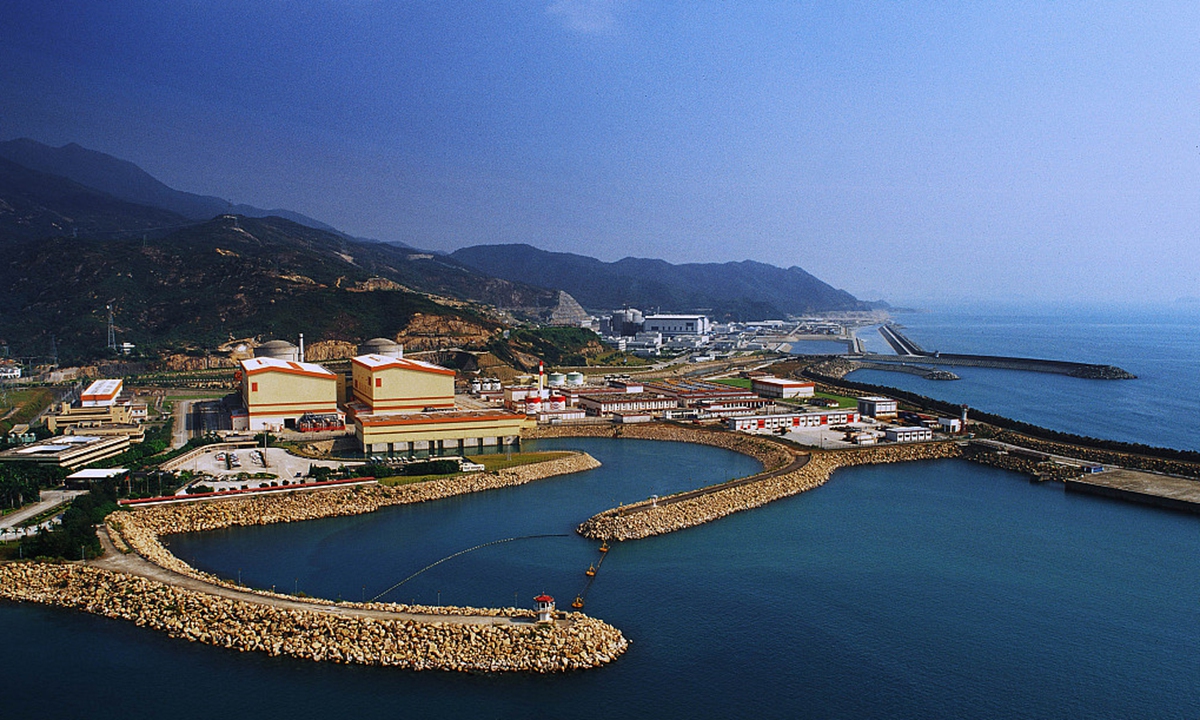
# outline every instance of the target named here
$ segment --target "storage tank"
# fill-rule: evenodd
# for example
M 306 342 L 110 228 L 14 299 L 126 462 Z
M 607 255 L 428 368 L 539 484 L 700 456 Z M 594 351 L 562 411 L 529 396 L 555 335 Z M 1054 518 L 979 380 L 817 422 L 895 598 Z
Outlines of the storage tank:
M 552 387 L 560 387 L 566 384 L 567 377 L 564 373 L 558 372 L 551 372 L 548 376 L 548 385 Z
M 300 354 L 297 346 L 285 340 L 271 340 L 256 347 L 254 353 L 256 357 L 264 357 L 293 362 L 300 362 Z
M 582 386 L 585 382 L 585 377 L 583 373 L 575 371 L 567 373 L 566 378 L 566 384 L 569 386 Z

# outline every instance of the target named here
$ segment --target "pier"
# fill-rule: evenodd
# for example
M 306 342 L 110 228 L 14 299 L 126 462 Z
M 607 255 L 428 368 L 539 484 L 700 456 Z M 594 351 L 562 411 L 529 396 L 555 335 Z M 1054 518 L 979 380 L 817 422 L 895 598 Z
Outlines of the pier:
M 901 333 L 893 324 L 881 325 L 878 331 L 896 352 L 895 356 L 883 354 L 866 354 L 855 358 L 877 363 L 911 363 L 915 361 L 923 364 L 972 367 L 1051 373 L 1086 379 L 1136 379 L 1135 375 L 1115 366 L 1109 365 L 1029 358 L 985 355 L 932 352 L 926 351 Z
M 1066 491 L 1101 496 L 1200 515 L 1200 481 L 1123 469 L 1115 469 L 1065 480 Z

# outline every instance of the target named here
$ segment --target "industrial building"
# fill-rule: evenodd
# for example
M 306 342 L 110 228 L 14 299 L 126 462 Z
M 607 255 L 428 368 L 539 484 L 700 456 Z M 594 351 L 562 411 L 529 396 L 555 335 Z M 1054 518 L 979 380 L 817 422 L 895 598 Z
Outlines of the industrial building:
M 644 317 L 640 310 L 627 308 L 622 310 L 614 312 L 606 325 L 602 320 L 601 334 L 608 334 L 619 337 L 632 336 L 643 329 Z
M 644 317 L 643 331 L 661 333 L 663 337 L 673 337 L 681 335 L 698 336 L 706 336 L 711 334 L 711 324 L 706 315 L 682 315 L 661 314 Z
M 284 360 L 268 357 L 256 357 L 241 361 L 241 395 L 246 411 L 244 418 L 247 427 L 233 429 L 264 430 L 297 429 L 298 420 L 305 415 L 339 415 L 337 404 L 338 379 L 335 374 L 316 364 Z
M 897 443 L 928 441 L 933 439 L 933 432 L 930 428 L 914 426 L 908 426 L 902 427 L 885 428 L 884 433 L 885 439 L 890 442 L 899 442 Z
M 751 391 L 763 397 L 780 399 L 803 398 L 810 398 L 815 396 L 815 383 L 795 380 L 772 377 L 751 377 Z
M 59 467 L 76 470 L 86 465 L 119 455 L 130 448 L 130 439 L 123 435 L 103 437 L 97 436 L 74 435 L 54 438 L 43 442 L 16 447 L 0 453 L 0 461 L 26 462 Z
M 771 400 L 765 399 L 746 389 L 701 380 L 661 379 L 646 384 L 646 390 L 675 398 L 680 406 L 700 409 L 705 414 L 720 417 L 750 414 L 772 404 Z
M 862 417 L 882 418 L 895 417 L 898 412 L 898 403 L 896 400 L 879 396 L 857 398 L 858 412 Z
M 945 433 L 958 433 L 962 431 L 963 427 L 961 419 L 957 418 L 939 417 L 937 422 L 940 430 Z
M 609 415 L 617 413 L 653 412 L 675 408 L 680 404 L 675 398 L 667 397 L 654 393 L 629 393 L 617 392 L 615 393 L 600 393 L 581 395 L 578 400 L 579 406 L 592 415 Z
M 728 430 L 740 432 L 773 432 L 783 429 L 789 430 L 852 423 L 856 421 L 856 412 L 852 410 L 842 410 L 815 412 L 755 415 L 729 418 L 727 424 Z
M 490 447 L 518 445 L 521 431 L 527 422 L 525 416 L 501 410 L 481 410 L 477 411 L 451 411 L 420 413 L 355 413 L 353 417 L 354 432 L 364 452 L 410 454 L 426 453 L 436 455 L 448 452 L 460 455 Z
M 57 403 L 46 417 L 47 429 L 55 433 L 68 433 L 98 435 L 125 435 L 134 443 L 144 440 L 144 430 L 141 425 L 147 418 L 147 406 L 128 397 L 122 397 L 123 381 L 119 379 L 103 379 L 95 381 L 82 391 L 78 401 Z
M 456 409 L 454 394 L 455 371 L 434 364 L 402 357 L 400 347 L 392 343 L 388 354 L 373 353 L 354 357 L 351 362 L 350 400 L 346 406 L 347 414 L 353 425 L 353 431 L 364 452 L 434 455 L 478 451 L 484 448 L 518 444 L 521 431 L 527 422 L 525 400 L 537 400 L 536 412 L 541 412 L 544 399 L 535 387 L 532 397 L 524 394 L 519 398 L 522 412 L 517 413 L 496 409 L 468 411 Z M 565 400 L 559 398 L 560 405 L 565 405 Z
M 446 410 L 454 408 L 454 371 L 427 362 L 391 356 L 371 354 L 354 357 L 351 362 L 352 372 L 351 404 L 361 404 L 371 413 L 392 412 L 421 412 L 429 410 Z

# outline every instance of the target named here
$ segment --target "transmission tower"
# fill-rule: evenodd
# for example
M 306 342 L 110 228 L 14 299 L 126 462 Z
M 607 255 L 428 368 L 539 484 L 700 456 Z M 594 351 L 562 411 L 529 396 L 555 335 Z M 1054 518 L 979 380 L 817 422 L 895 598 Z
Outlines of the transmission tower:
M 115 339 L 114 320 L 111 304 L 106 306 L 107 312 L 107 348 L 116 352 L 117 348 Z

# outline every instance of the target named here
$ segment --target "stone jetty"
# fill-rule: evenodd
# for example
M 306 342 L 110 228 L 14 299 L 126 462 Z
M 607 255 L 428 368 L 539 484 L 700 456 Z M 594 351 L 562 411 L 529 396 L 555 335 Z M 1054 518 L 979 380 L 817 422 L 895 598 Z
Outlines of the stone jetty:
M 590 668 L 612 661 L 625 651 L 629 643 L 616 628 L 578 613 L 559 613 L 552 624 L 535 624 L 531 610 L 336 602 L 325 599 L 295 597 L 242 587 L 191 567 L 168 550 L 160 538 L 165 534 L 368 513 L 390 505 L 424 502 L 468 493 L 519 485 L 543 478 L 597 468 L 600 463 L 584 453 L 572 453 L 553 460 L 490 473 L 470 474 L 394 487 L 374 486 L 305 491 L 282 496 L 260 496 L 144 508 L 110 514 L 103 538 L 112 541 L 116 558 L 103 558 L 92 565 L 27 563 L 0 564 L 0 598 L 50 604 L 133 621 L 177 637 L 242 651 L 258 651 L 320 661 L 394 666 L 416 670 L 556 672 Z
M 49 604 L 125 620 L 166 633 L 170 636 L 241 651 L 254 651 L 318 661 L 401 667 L 414 670 L 449 670 L 475 672 L 560 672 L 597 666 L 612 661 L 627 648 L 627 642 L 617 629 L 577 613 L 570 613 L 564 621 L 542 626 L 532 622 L 491 624 L 420 622 L 403 618 L 389 619 L 344 612 L 290 609 L 200 592 L 146 578 L 83 565 L 21 562 L 0 565 L 0 598 Z
M 234 526 L 263 525 L 369 513 L 388 506 L 426 502 L 464 494 L 520 485 L 540 479 L 598 468 L 600 463 L 585 453 L 571 453 L 556 459 L 494 472 L 465 474 L 393 487 L 375 485 L 297 492 L 284 495 L 236 497 L 208 502 L 151 506 L 108 515 L 107 524 L 114 544 L 126 546 L 151 562 L 175 573 L 218 585 L 236 587 L 227 581 L 195 569 L 169 551 L 162 542 L 162 536 L 175 533 L 209 531 Z M 434 614 L 493 614 L 500 611 L 447 607 L 430 608 Z
M 601 424 L 560 425 L 540 426 L 530 434 L 529 438 L 548 437 L 608 437 L 698 443 L 726 449 L 752 457 L 760 461 L 768 472 L 791 464 L 798 452 L 790 446 L 767 437 L 695 426 L 656 422 L 625 425 Z
M 848 466 L 962 457 L 962 448 L 955 442 L 901 444 L 842 450 L 819 450 L 805 451 L 768 437 L 666 423 L 649 423 L 628 426 L 606 425 L 562 425 L 539 428 L 538 437 L 600 436 L 693 442 L 720 447 L 754 457 L 764 464 L 764 471 L 758 475 L 601 512 L 579 525 L 578 533 L 592 539 L 614 541 L 638 539 L 668 533 L 713 521 L 733 513 L 760 507 L 772 501 L 798 494 L 824 484 L 836 469 Z

